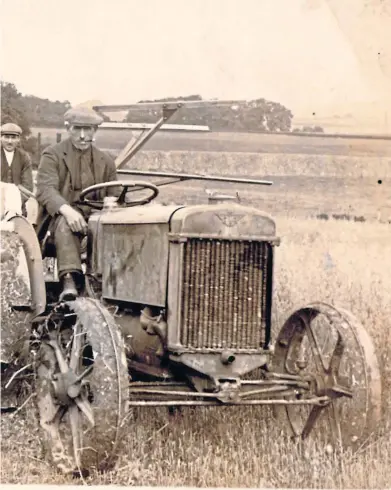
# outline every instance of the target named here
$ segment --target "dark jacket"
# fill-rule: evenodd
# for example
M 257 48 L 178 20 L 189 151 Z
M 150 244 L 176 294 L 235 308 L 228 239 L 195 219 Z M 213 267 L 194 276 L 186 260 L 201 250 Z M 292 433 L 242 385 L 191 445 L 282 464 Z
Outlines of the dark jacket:
M 15 149 L 13 160 L 11 165 L 10 172 L 4 149 L 5 148 L 1 147 L 1 181 L 3 182 L 12 183 L 16 185 L 21 185 L 33 193 L 33 182 L 32 165 L 31 160 L 27 152 L 26 152 L 20 148 Z M 29 199 L 22 194 L 22 203 Z
M 43 226 L 47 229 L 48 217 L 56 215 L 63 204 L 71 204 L 75 198 L 80 192 L 80 171 L 75 157 L 76 153 L 71 141 L 68 137 L 59 143 L 52 146 L 47 147 L 42 153 L 37 175 L 37 188 L 36 197 L 39 204 L 39 208 L 37 222 L 37 231 L 40 238 L 42 238 Z M 92 165 L 96 184 L 106 182 L 117 180 L 116 167 L 113 159 L 97 148 L 92 145 Z M 99 191 L 96 196 L 89 196 L 89 198 L 93 198 L 101 200 L 108 195 L 115 195 L 115 188 Z

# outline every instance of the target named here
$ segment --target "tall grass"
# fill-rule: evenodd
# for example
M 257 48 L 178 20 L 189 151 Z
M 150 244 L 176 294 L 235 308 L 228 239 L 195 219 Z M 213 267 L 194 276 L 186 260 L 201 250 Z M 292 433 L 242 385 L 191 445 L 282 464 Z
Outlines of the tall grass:
M 125 448 L 114 472 L 103 475 L 92 475 L 86 483 L 97 484 L 241 487 L 340 488 L 387 488 L 391 481 L 391 327 L 391 282 L 388 274 L 391 269 L 391 243 L 388 226 L 376 224 L 277 219 L 278 230 L 283 239 L 282 245 L 276 250 L 274 319 L 276 332 L 292 308 L 317 300 L 333 302 L 352 310 L 365 326 L 375 342 L 381 368 L 383 387 L 383 421 L 377 435 L 370 443 L 356 451 L 331 452 L 308 444 L 300 444 L 289 441 L 266 408 L 211 408 L 185 409 L 171 417 L 165 409 L 134 409 L 125 435 Z M 3 483 L 76 483 L 69 478 L 59 475 L 40 459 L 37 429 L 30 406 L 10 422 L 2 420 L 3 446 L 1 470 Z

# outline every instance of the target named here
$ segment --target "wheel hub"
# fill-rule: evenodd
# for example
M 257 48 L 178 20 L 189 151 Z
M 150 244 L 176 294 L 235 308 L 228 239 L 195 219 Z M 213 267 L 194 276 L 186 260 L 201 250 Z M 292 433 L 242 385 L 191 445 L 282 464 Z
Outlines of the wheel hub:
M 330 373 L 325 372 L 324 374 L 315 375 L 315 390 L 316 396 L 327 396 L 331 399 L 338 398 L 344 396 L 351 398 L 353 397 L 352 391 L 348 386 L 348 381 L 334 375 Z
M 71 370 L 66 371 L 68 372 L 54 374 L 52 377 L 52 383 L 54 390 L 54 394 L 59 401 L 64 405 L 69 406 L 73 402 L 72 400 L 79 396 L 81 391 L 82 385 L 75 373 Z

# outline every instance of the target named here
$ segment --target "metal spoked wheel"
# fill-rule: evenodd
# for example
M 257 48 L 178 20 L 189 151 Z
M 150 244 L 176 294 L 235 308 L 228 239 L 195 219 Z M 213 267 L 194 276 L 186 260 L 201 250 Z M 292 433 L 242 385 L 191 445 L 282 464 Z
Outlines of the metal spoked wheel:
M 37 403 L 43 436 L 43 442 L 54 465 L 63 472 L 83 475 L 87 474 L 93 469 L 104 471 L 112 468 L 120 448 L 121 430 L 128 404 L 128 374 L 123 341 L 120 331 L 113 318 L 99 302 L 89 298 L 79 298 L 75 301 L 59 304 L 41 329 L 41 344 L 36 368 L 37 387 Z
M 311 438 L 316 441 L 342 447 L 354 446 L 364 441 L 376 427 L 381 417 L 381 385 L 379 367 L 373 344 L 365 329 L 351 313 L 324 303 L 314 303 L 293 313 L 284 324 L 276 340 L 275 348 L 274 371 L 287 374 L 307 376 L 312 382 L 313 389 L 311 395 L 326 396 L 330 399 L 325 405 L 299 406 L 280 406 L 276 408 L 276 416 L 288 429 L 292 436 L 304 439 Z

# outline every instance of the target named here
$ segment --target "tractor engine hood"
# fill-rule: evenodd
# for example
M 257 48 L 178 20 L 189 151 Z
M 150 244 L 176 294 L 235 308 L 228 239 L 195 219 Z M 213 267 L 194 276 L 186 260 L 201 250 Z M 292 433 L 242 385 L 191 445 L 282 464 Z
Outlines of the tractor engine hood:
M 233 239 L 235 238 L 261 240 L 274 240 L 276 232 L 276 226 L 274 221 L 271 216 L 254 208 L 244 206 L 230 202 L 232 203 L 214 204 L 186 207 L 180 209 L 172 215 L 170 229 L 171 233 L 190 236 L 193 235 Z
M 107 299 L 162 307 L 166 306 L 169 264 L 170 242 L 186 237 L 205 237 L 223 239 L 277 242 L 275 221 L 268 215 L 254 208 L 231 203 L 190 206 L 166 206 L 158 204 L 129 208 L 112 208 L 91 216 L 89 226 L 91 248 L 90 267 L 95 276 L 102 277 L 102 296 Z
M 157 204 L 124 209 L 112 209 L 99 215 L 98 221 L 102 225 L 134 225 L 167 224 L 171 233 L 178 234 L 196 234 L 200 236 L 214 236 L 222 238 L 246 238 L 271 240 L 276 237 L 276 223 L 270 215 L 257 209 L 230 202 L 231 203 L 184 206 L 166 206 Z

